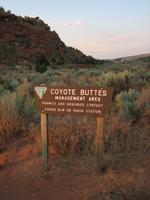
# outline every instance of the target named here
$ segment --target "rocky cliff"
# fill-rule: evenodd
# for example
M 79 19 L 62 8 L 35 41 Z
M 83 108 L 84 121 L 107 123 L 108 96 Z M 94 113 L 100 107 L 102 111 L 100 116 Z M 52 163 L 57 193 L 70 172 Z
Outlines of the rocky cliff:
M 66 46 L 61 40 L 58 35 L 55 31 L 51 31 L 50 27 L 46 24 L 38 17 L 33 18 L 29 17 L 23 17 L 14 15 L 10 11 L 6 11 L 2 8 L 0 8 L 0 64 L 3 65 L 24 64 L 35 63 L 41 57 L 45 59 L 49 65 L 54 64 L 58 64 L 71 63 L 80 64 L 94 62 L 92 61 L 96 60 L 91 57 L 85 55 L 80 51 L 76 49 Z

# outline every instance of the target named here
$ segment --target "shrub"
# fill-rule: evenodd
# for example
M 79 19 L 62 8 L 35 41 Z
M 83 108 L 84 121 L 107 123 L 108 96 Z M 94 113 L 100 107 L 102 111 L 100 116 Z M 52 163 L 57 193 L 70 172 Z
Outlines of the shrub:
M 10 93 L 7 94 L 2 96 L 0 100 L 0 113 L 2 113 L 0 116 L 0 143 L 4 143 L 13 137 L 19 135 L 23 132 L 28 130 L 30 127 L 30 125 L 34 119 L 35 109 L 34 101 L 27 93 L 29 88 L 27 88 L 27 84 L 24 84 L 20 86 L 16 92 Z
M 5 90 L 3 85 L 1 83 L 0 86 L 0 93 L 1 95 L 4 91 Z
M 0 13 L 5 13 L 5 9 L 2 7 L 0 7 Z
M 121 112 L 124 117 L 128 119 L 133 119 L 131 118 L 135 119 L 139 118 L 140 114 L 140 108 L 139 108 L 137 103 L 138 93 L 135 89 L 131 89 L 128 91 L 124 91 L 117 95 L 116 98 L 116 105 L 117 107 Z
M 42 73 L 43 73 L 47 70 L 47 66 L 43 64 L 36 64 L 36 71 Z
M 138 99 L 138 104 L 141 108 L 142 110 L 145 109 L 150 109 L 150 87 L 147 87 L 142 89 L 141 94 Z
M 132 75 L 130 71 L 126 70 L 125 70 L 121 72 L 119 72 L 117 73 L 113 71 L 108 71 L 110 72 L 103 73 L 99 76 L 97 81 L 98 83 L 98 85 L 106 87 L 114 87 L 116 92 L 118 93 L 123 90 L 127 90 L 129 88 L 131 75 Z
M 146 68 L 148 67 L 142 66 L 141 66 L 136 69 L 135 70 L 132 74 L 131 82 L 130 86 L 131 84 L 131 87 L 136 88 L 139 90 L 140 89 L 143 87 L 147 86 L 149 85 L 150 77 L 150 73 L 149 69 Z
M 14 91 L 19 85 L 19 81 L 15 80 L 10 80 L 12 81 L 5 81 L 4 84 L 4 88 L 7 90 Z
M 47 69 L 47 65 L 48 67 L 49 63 L 47 59 L 44 55 L 42 55 L 36 59 L 36 71 L 42 73 L 44 73 Z

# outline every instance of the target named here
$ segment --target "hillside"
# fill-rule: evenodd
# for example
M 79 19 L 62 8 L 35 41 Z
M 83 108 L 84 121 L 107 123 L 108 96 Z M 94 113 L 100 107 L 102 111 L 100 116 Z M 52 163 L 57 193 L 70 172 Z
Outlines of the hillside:
M 29 17 L 25 17 L 17 16 L 13 14 L 9 11 L 6 12 L 3 8 L 0 8 L 0 65 L 8 65 L 23 64 L 27 64 L 36 63 L 42 60 L 42 61 L 48 65 L 55 64 L 61 64 L 68 63 L 77 64 L 90 63 L 96 60 L 91 57 L 88 57 L 78 50 L 71 47 L 67 47 L 59 37 L 59 36 L 55 31 L 51 31 L 50 27 L 46 24 L 38 17 L 33 18 Z
M 145 53 L 147 54 L 142 54 L 131 56 L 124 57 L 118 58 L 115 60 L 128 61 L 133 61 L 142 60 L 146 60 L 144 59 L 150 60 L 150 53 Z

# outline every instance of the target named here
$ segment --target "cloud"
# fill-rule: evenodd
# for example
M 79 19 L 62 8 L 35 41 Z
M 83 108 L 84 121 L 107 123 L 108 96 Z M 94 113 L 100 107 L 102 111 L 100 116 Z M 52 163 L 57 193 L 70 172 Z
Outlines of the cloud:
M 126 34 L 117 34 L 115 35 L 108 36 L 108 40 L 111 41 L 126 41 L 130 39 L 132 37 Z
M 77 21 L 68 21 L 63 23 L 63 26 L 68 27 L 77 27 L 82 25 L 83 23 L 79 20 L 75 20 Z
M 114 39 L 121 41 L 120 40 L 122 41 L 130 39 L 130 36 L 128 35 L 118 34 L 120 35 L 116 35 Z

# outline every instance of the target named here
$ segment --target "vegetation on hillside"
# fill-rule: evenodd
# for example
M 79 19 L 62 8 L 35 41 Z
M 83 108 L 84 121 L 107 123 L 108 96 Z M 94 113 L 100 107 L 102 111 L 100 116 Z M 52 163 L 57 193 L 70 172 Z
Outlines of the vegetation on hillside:
M 150 117 L 150 62 L 144 59 L 139 59 L 132 62 L 113 61 L 99 65 L 95 65 L 89 69 L 75 67 L 70 69 L 70 64 L 62 67 L 55 66 L 54 69 L 47 67 L 47 71 L 40 73 L 36 69 L 29 66 L 14 66 L 8 69 L 5 68 L 1 70 L 0 83 L 0 93 L 1 97 L 0 104 L 0 112 L 3 113 L 0 118 L 0 144 L 7 143 L 10 139 L 22 134 L 28 135 L 29 128 L 39 126 L 40 122 L 40 115 L 36 108 L 33 89 L 35 84 L 39 84 L 44 83 L 48 85 L 58 85 L 81 86 L 85 86 L 114 87 L 115 91 L 113 97 L 113 103 L 108 115 L 106 117 L 105 124 L 105 151 L 109 154 L 133 153 L 142 152 L 146 153 L 150 152 L 150 140 L 149 129 L 150 129 L 148 121 Z M 90 155 L 94 149 L 94 140 L 96 119 L 90 117 L 56 116 L 49 116 L 50 130 L 50 145 L 54 152 L 58 154 L 76 154 L 80 155 L 85 154 Z M 40 62 L 45 62 L 45 66 L 47 64 L 43 57 L 37 61 Z
M 3 65 L 9 66 L 11 65 L 22 64 L 20 65 L 32 64 L 36 65 L 37 71 L 42 72 L 46 70 L 45 65 L 43 66 L 44 70 L 38 66 L 37 65 L 37 61 L 40 57 L 44 57 L 47 61 L 49 65 L 55 65 L 72 64 L 76 64 L 89 65 L 97 63 L 102 61 L 97 60 L 90 56 L 87 56 L 77 49 L 71 47 L 67 47 L 61 40 L 58 35 L 55 31 L 51 31 L 50 27 L 46 24 L 38 17 L 33 18 L 31 17 L 23 17 L 14 15 L 10 11 L 6 11 L 1 6 L 0 11 L 0 31 L 1 29 L 0 36 L 0 66 Z

